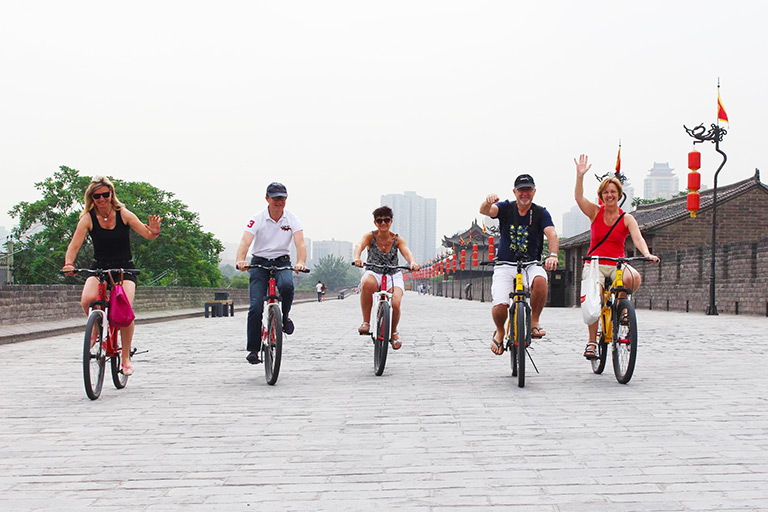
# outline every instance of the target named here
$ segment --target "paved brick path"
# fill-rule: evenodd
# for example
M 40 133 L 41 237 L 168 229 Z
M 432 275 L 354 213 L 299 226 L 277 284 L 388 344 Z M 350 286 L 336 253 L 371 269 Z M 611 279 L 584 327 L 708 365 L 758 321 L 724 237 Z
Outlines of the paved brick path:
M 149 352 L 136 357 L 136 374 L 123 391 L 114 390 L 108 376 L 101 398 L 93 403 L 84 396 L 80 368 L 81 336 L 73 334 L 0 346 L 0 510 L 144 510 L 148 511 L 353 510 L 506 510 L 581 511 L 672 510 L 768 510 L 768 321 L 764 318 L 640 311 L 641 341 L 638 367 L 630 385 L 618 385 L 609 366 L 602 376 L 594 375 L 581 355 L 586 332 L 577 309 L 548 309 L 543 316 L 549 339 L 535 343 L 534 356 L 541 373 L 530 375 L 523 390 L 510 375 L 508 354 L 498 358 L 490 352 L 490 305 L 408 294 L 404 304 L 403 349 L 390 355 L 384 377 L 373 376 L 371 343 L 354 332 L 359 323 L 358 299 L 300 304 L 294 310 L 297 333 L 288 339 L 279 382 L 273 388 L 265 384 L 262 368 L 244 362 L 245 316 L 188 319 L 138 326 L 136 344 Z

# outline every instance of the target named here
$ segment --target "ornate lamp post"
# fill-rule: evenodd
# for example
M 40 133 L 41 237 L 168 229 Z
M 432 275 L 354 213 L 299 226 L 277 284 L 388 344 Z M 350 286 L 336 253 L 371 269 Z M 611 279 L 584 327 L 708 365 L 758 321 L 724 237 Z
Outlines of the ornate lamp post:
M 715 301 L 715 290 L 716 278 L 715 274 L 716 266 L 716 244 L 717 222 L 717 192 L 719 171 L 721 171 L 727 160 L 727 155 L 719 149 L 719 145 L 728 131 L 715 124 L 711 124 L 711 128 L 707 131 L 703 124 L 692 129 L 688 129 L 684 124 L 684 128 L 690 137 L 694 138 L 693 145 L 707 141 L 714 142 L 716 151 L 723 156 L 722 162 L 715 173 L 714 178 L 713 201 L 713 210 L 711 252 L 710 275 L 710 285 L 709 304 L 706 310 L 706 315 L 718 315 L 717 307 Z

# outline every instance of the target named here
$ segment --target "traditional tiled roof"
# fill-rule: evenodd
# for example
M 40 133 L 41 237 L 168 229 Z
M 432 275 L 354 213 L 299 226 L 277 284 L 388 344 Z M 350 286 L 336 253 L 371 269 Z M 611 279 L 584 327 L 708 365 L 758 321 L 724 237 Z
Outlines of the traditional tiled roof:
M 684 219 L 690 215 L 686 208 L 686 196 L 680 196 L 661 202 L 641 205 L 632 214 L 637 221 L 642 232 L 651 232 L 670 223 Z M 754 188 L 760 188 L 768 194 L 768 186 L 760 182 L 758 170 L 755 175 L 746 179 L 726 186 L 718 187 L 718 205 L 739 196 Z M 589 244 L 591 234 L 589 230 L 561 241 L 560 248 L 564 249 Z M 714 189 L 700 191 L 700 211 L 705 211 L 712 208 Z
M 457 233 L 451 237 L 443 236 L 442 246 L 447 247 L 451 247 L 454 245 L 460 245 L 462 238 L 466 244 L 470 244 L 470 239 L 472 243 L 476 243 L 480 246 L 485 246 L 486 235 L 483 233 L 483 229 L 478 224 L 476 219 L 475 219 L 469 229 L 465 231 Z

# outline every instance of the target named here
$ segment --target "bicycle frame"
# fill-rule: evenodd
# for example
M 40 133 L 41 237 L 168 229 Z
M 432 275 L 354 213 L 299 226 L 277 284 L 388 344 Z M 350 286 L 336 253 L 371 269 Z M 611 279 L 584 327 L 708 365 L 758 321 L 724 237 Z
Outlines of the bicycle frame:
M 378 325 L 378 306 L 382 301 L 387 302 L 391 305 L 392 301 L 393 293 L 387 291 L 387 275 L 383 274 L 381 280 L 380 291 L 373 293 L 373 309 L 376 313 L 375 321 L 370 325 Z M 370 331 L 372 339 L 375 340 L 377 335 L 376 329 L 371 329 Z M 391 332 L 391 326 L 392 318 L 390 314 L 388 328 L 387 332 Z
M 112 357 L 120 354 L 116 344 L 116 332 L 118 328 L 110 325 L 108 316 L 109 303 L 109 299 L 107 291 L 107 287 L 108 283 L 103 275 L 99 275 L 98 293 L 97 300 L 89 303 L 88 317 L 94 311 L 98 311 L 102 319 L 102 323 L 104 335 L 103 344 L 106 353 L 106 357 Z
M 600 321 L 602 325 L 602 331 L 605 335 L 606 339 L 612 339 L 613 335 L 613 306 L 617 303 L 619 298 L 631 298 L 632 290 L 624 287 L 623 278 L 623 271 L 622 266 L 625 262 L 621 261 L 617 261 L 616 270 L 616 275 L 609 287 L 604 287 Z M 618 297 L 622 293 L 626 293 L 625 297 Z
M 530 302 L 530 291 L 524 287 L 522 269 L 522 265 L 520 261 L 517 265 L 517 272 L 515 278 L 515 290 L 510 294 L 509 313 L 507 321 L 507 334 L 506 338 L 508 347 L 514 347 L 513 341 L 517 338 L 517 323 L 513 321 L 515 306 L 519 302 L 524 302 L 526 311 L 529 316 L 531 311 Z

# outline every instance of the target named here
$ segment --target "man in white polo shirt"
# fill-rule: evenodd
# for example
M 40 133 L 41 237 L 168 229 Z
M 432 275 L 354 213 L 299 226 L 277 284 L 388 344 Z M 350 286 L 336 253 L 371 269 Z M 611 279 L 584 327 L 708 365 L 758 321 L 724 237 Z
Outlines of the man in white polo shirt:
M 306 251 L 302 225 L 298 218 L 285 208 L 287 197 L 287 189 L 282 183 L 274 182 L 267 187 L 266 198 L 267 208 L 251 217 L 246 226 L 237 253 L 237 269 L 245 271 L 243 267 L 249 264 L 246 258 L 250 255 L 250 264 L 257 264 L 265 266 L 290 266 L 290 244 L 292 240 L 297 249 L 297 261 L 294 267 L 297 271 L 305 269 Z M 264 299 L 267 290 L 269 275 L 264 269 L 250 269 L 249 295 L 250 303 L 247 324 L 247 349 L 249 353 L 246 359 L 252 364 L 260 363 L 259 353 L 261 341 L 261 327 Z M 294 331 L 294 325 L 289 315 L 294 295 L 293 277 L 290 270 L 282 270 L 277 275 L 277 285 L 281 298 L 283 322 L 283 331 L 290 336 Z

